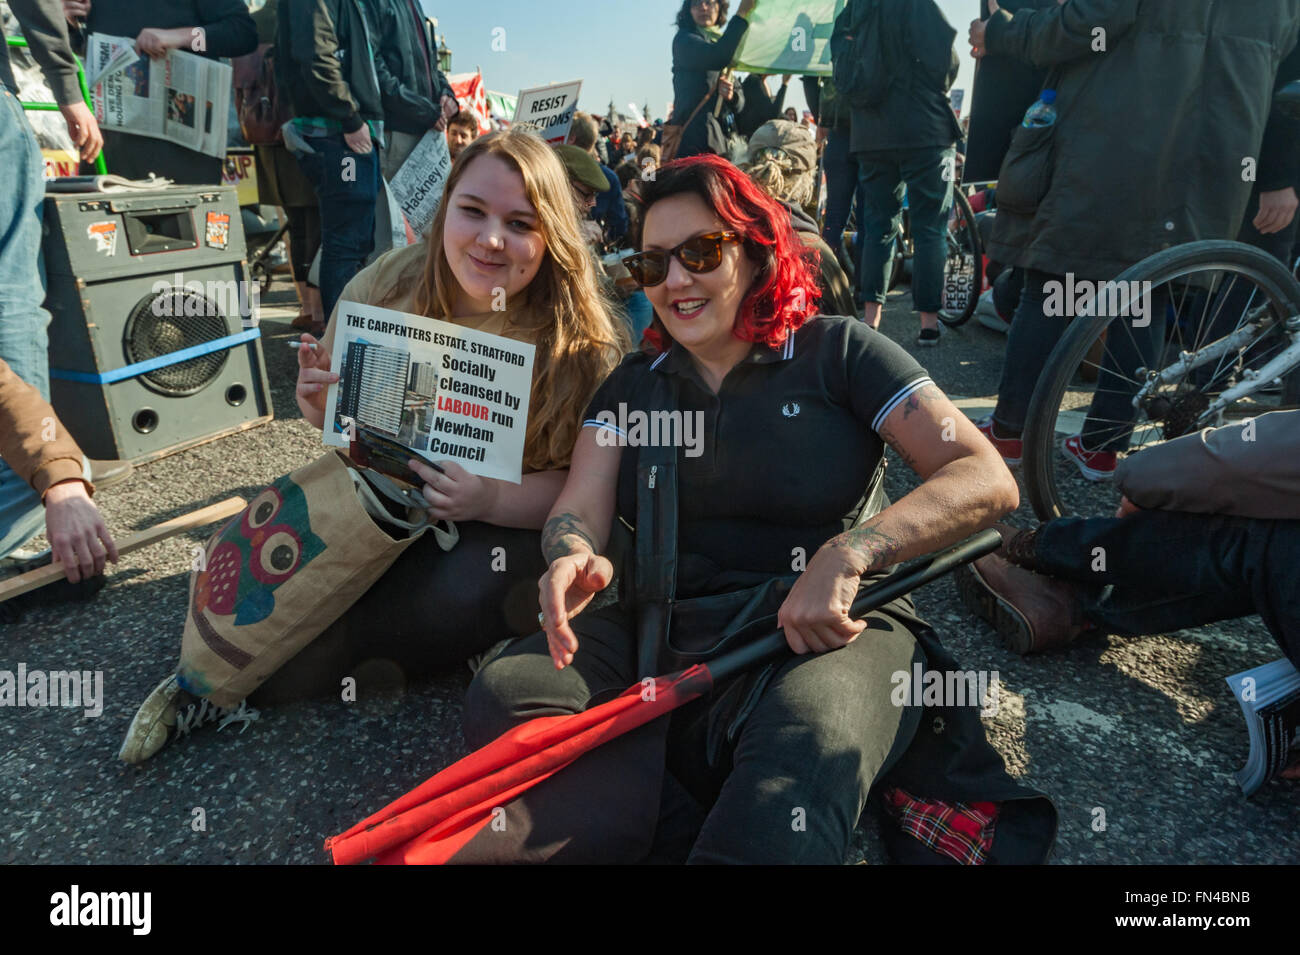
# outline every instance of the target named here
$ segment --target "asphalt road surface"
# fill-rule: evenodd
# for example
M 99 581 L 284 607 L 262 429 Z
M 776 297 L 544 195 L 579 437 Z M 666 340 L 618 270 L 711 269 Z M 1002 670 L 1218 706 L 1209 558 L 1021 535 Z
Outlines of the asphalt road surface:
M 71 708 L 0 709 L 0 863 L 325 863 L 322 843 L 464 754 L 459 711 L 470 672 L 464 667 L 398 693 L 352 703 L 333 700 L 268 709 L 248 729 L 206 727 L 135 769 L 115 757 L 135 708 L 178 660 L 192 549 L 212 528 L 134 552 L 112 571 L 109 584 L 93 602 L 29 611 L 21 622 L 0 627 L 0 669 L 103 671 L 103 714 L 92 719 Z M 987 731 L 1013 774 L 1052 796 L 1061 822 L 1054 863 L 1285 863 L 1300 860 L 1294 785 L 1275 781 L 1247 801 L 1231 777 L 1248 753 L 1246 727 L 1223 677 L 1282 655 L 1257 618 L 1138 639 L 1098 638 L 1052 656 L 1023 658 L 1003 649 L 990 629 L 964 612 L 950 579 L 917 593 L 917 605 L 966 669 L 997 671 L 1000 690 L 997 713 L 986 718 Z M 293 398 L 295 362 L 285 310 L 262 323 L 276 417 L 271 424 L 141 466 L 131 480 L 96 496 L 113 532 L 120 536 L 238 493 L 247 499 L 272 480 L 323 453 L 318 432 L 301 420 Z M 884 330 L 914 352 L 948 394 L 978 398 L 996 392 L 1004 338 L 975 324 L 947 332 L 938 349 L 914 349 L 915 321 L 906 292 L 891 299 Z M 873 820 L 865 816 L 849 860 L 884 861 Z M 887 488 L 895 501 L 917 480 L 895 459 Z M 1033 519 L 1026 504 L 1012 520 L 1026 525 Z M 1152 553 L 1151 561 L 1178 559 L 1176 554 Z

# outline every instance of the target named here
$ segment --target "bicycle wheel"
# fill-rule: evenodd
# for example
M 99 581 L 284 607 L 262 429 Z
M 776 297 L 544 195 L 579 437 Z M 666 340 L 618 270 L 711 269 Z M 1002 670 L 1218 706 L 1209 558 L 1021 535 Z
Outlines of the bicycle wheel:
M 960 188 L 956 188 L 953 195 L 954 203 L 949 219 L 947 235 L 947 252 L 944 277 L 942 306 L 938 314 L 939 320 L 951 327 L 957 327 L 967 322 L 973 316 L 982 290 L 983 278 L 982 242 L 968 198 Z
M 1085 480 L 1079 463 L 1057 450 L 1063 436 L 1081 435 L 1089 450 L 1113 452 L 1118 458 L 1207 427 L 1218 426 L 1295 404 L 1300 387 L 1300 301 L 1300 286 L 1282 263 L 1259 250 L 1241 243 L 1211 240 L 1186 244 L 1149 257 L 1102 286 L 1117 289 L 1078 313 L 1044 365 L 1030 403 L 1023 440 L 1025 487 L 1037 517 L 1045 521 L 1061 515 L 1110 516 L 1121 501 L 1118 489 Z M 1134 319 L 1120 293 L 1125 289 L 1144 298 L 1150 325 L 1142 329 Z

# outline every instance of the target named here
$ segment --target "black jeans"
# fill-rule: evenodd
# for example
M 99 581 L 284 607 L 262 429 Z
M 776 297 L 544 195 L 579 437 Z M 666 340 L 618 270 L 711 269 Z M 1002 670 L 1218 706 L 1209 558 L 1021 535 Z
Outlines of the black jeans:
M 1289 659 L 1300 664 L 1300 521 L 1254 519 L 1147 509 L 1123 518 L 1060 518 L 1042 525 L 1034 547 L 1039 571 L 1082 584 L 1082 605 L 1087 618 L 1109 632 L 1124 635 L 1160 633 L 1258 613 Z
M 904 753 L 921 717 L 921 708 L 895 706 L 890 699 L 892 675 L 925 659 L 912 634 L 891 617 L 874 613 L 861 637 L 843 651 L 793 658 L 778 668 L 733 744 L 723 746 L 722 757 L 711 766 L 704 752 L 715 708 L 726 707 L 728 684 L 675 712 L 666 730 L 659 720 L 591 753 L 546 783 L 553 795 L 533 813 L 572 836 L 565 843 L 566 860 L 590 862 L 797 863 L 841 864 L 873 782 Z M 541 633 L 522 639 L 484 667 L 470 685 L 465 704 L 465 735 L 470 748 L 481 747 L 515 724 L 537 717 L 573 713 L 610 699 L 636 681 L 636 657 L 632 621 L 616 607 L 575 617 L 579 648 L 571 667 L 556 672 Z
M 536 628 L 538 608 L 537 580 L 547 568 L 541 553 L 539 532 L 503 528 L 480 522 L 458 522 L 460 540 L 451 551 L 443 552 L 429 533 L 405 551 L 387 572 L 338 620 L 278 670 L 249 698 L 252 705 L 261 706 L 339 694 L 344 677 L 355 677 L 359 693 L 373 687 L 397 687 L 458 665 L 506 638 L 532 632 Z
M 1163 288 L 1152 290 L 1147 326 L 1135 327 L 1131 319 L 1120 317 L 1111 323 L 1094 397 L 1082 432 L 1087 450 L 1126 451 L 1135 413 L 1131 400 L 1136 391 L 1133 373 L 1138 366 L 1151 367 L 1163 343 L 1167 298 Z M 1049 283 L 1066 283 L 1065 277 L 1025 269 L 1023 291 L 1010 328 L 993 419 L 1004 436 L 1019 435 L 1024 429 L 1032 395 L 1048 358 L 1067 327 L 1069 317 L 1047 315 L 1044 306 L 1050 295 Z M 1072 312 L 1074 303 L 1063 302 Z

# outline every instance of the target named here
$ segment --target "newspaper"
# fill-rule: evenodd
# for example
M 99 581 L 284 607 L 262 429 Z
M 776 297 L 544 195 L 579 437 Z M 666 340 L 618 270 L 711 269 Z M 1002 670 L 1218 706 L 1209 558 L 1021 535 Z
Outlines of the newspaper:
M 451 161 L 447 141 L 443 133 L 436 130 L 428 130 L 420 140 L 388 185 L 388 193 L 400 209 L 400 213 L 416 237 L 423 237 L 427 232 L 436 214 L 451 167 Z
M 451 461 L 480 476 L 520 483 L 535 349 L 533 345 L 436 320 L 389 309 L 342 300 L 338 303 L 337 330 L 330 364 L 342 379 L 328 389 L 323 442 L 329 447 L 354 448 L 362 436 L 372 443 L 395 444 L 411 456 L 435 463 Z
M 139 135 L 167 140 L 204 154 L 225 158 L 232 73 L 230 65 L 186 52 L 171 50 L 159 61 L 135 54 L 133 39 L 92 33 L 87 44 L 87 81 L 92 93 L 96 119 L 102 128 L 122 130 Z

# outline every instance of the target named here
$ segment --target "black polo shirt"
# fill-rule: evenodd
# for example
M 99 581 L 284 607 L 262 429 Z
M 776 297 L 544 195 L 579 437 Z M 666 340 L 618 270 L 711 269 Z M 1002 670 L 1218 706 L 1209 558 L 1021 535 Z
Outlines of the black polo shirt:
M 648 418 L 647 409 L 634 407 L 634 384 L 650 365 L 651 372 L 671 376 L 679 410 L 693 416 L 694 427 L 675 432 L 694 446 L 679 446 L 679 597 L 728 590 L 738 571 L 770 576 L 794 573 L 795 547 L 803 548 L 805 559 L 854 520 L 885 447 L 876 430 L 895 407 L 931 380 L 922 367 L 897 344 L 853 318 L 818 317 L 801 326 L 779 350 L 756 344 L 745 359 L 728 373 L 716 395 L 703 383 L 687 350 L 678 344 L 656 358 L 633 353 L 604 382 L 590 403 L 583 426 L 604 430 L 604 440 L 626 442 L 618 479 L 617 513 L 630 527 L 635 519 L 636 456 L 633 445 L 653 438 L 650 428 L 636 428 Z

